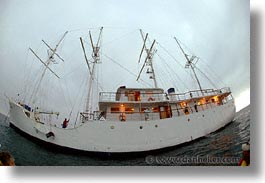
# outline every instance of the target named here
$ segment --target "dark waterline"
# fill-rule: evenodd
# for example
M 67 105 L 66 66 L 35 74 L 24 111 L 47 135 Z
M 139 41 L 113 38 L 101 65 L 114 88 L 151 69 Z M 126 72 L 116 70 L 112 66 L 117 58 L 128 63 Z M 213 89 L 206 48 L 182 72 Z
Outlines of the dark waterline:
M 137 157 L 109 158 L 93 157 L 76 153 L 72 154 L 59 152 L 60 151 L 45 148 L 38 144 L 31 141 L 18 133 L 13 129 L 9 127 L 8 121 L 5 116 L 0 115 L 0 151 L 8 150 L 14 157 L 16 165 L 27 166 L 129 166 L 170 165 L 228 165 L 235 166 L 242 153 L 241 148 L 241 144 L 249 141 L 250 133 L 250 105 L 237 113 L 234 121 L 222 129 L 196 141 L 179 146 L 172 150 L 154 154 L 148 154 Z

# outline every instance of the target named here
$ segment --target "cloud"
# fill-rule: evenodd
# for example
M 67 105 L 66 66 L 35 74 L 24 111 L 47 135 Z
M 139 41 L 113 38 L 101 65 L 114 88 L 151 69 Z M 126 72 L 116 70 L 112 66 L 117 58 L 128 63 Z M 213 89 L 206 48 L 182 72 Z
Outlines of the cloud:
M 96 0 L 64 1 L 21 1 L 12 0 L 8 1 L 1 1 L 0 12 L 0 49 L 0 60 L 1 64 L 0 73 L 0 82 L 1 94 L 6 93 L 13 97 L 24 88 L 25 84 L 29 86 L 30 79 L 35 80 L 42 66 L 27 49 L 31 46 L 43 59 L 47 57 L 47 51 L 41 40 L 43 39 L 54 46 L 66 30 L 70 30 L 69 34 L 63 43 L 63 47 L 57 51 L 67 62 L 52 67 L 62 76 L 66 76 L 63 82 L 73 96 L 72 101 L 80 94 L 78 88 L 85 83 L 82 78 L 87 77 L 88 73 L 79 40 L 80 35 L 86 40 L 86 47 L 88 55 L 91 50 L 88 38 L 88 28 L 104 26 L 102 51 L 125 67 L 129 68 L 133 73 L 138 74 L 139 68 L 137 62 L 142 43 L 138 29 L 142 28 L 145 32 L 149 32 L 150 40 L 155 39 L 169 50 L 181 65 L 185 65 L 185 60 L 172 36 L 175 36 L 185 44 L 185 49 L 189 54 L 193 53 L 202 59 L 197 66 L 212 73 L 207 76 L 213 79 L 215 75 L 226 84 L 231 87 L 233 92 L 238 95 L 250 87 L 249 50 L 249 1 L 245 0 L 204 0 L 200 1 L 194 0 L 174 0 L 160 1 L 156 0 L 138 1 L 119 1 L 115 0 L 105 1 Z M 157 45 L 158 52 L 172 68 L 170 70 L 157 55 L 154 59 L 159 78 L 160 86 L 171 87 L 173 81 L 178 82 L 177 86 L 181 92 L 187 88 L 179 85 L 185 83 L 193 90 L 195 86 L 192 81 L 188 81 L 189 75 L 171 58 Z M 100 77 L 105 90 L 113 90 L 116 86 L 123 85 L 139 86 L 134 77 L 102 55 L 102 60 L 106 67 L 100 66 Z M 199 74 L 204 86 L 210 86 L 207 80 Z M 91 29 L 96 36 L 98 29 Z M 176 74 L 184 80 L 177 79 Z M 220 86 L 223 82 L 216 81 Z M 172 70 L 176 72 L 170 74 Z M 60 103 L 59 99 L 55 101 Z

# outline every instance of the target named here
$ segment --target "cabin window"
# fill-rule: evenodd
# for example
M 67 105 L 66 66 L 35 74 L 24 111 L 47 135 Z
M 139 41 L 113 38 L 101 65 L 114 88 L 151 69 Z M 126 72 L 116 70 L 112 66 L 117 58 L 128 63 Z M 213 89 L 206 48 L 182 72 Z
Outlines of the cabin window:
M 125 96 L 128 96 L 128 101 L 141 101 L 141 96 L 139 95 L 141 95 L 140 91 L 129 91 L 128 93 L 127 91 L 127 95 L 125 92 Z
M 180 104 L 181 108 L 185 108 L 187 105 L 187 103 L 185 102 L 181 102 Z
M 134 108 L 125 108 L 125 112 L 128 113 L 133 113 L 134 112 Z
M 119 107 L 111 107 L 111 113 L 116 113 L 120 112 L 120 111 Z
M 154 112 L 159 112 L 159 107 L 153 107 L 152 110 Z
M 134 91 L 133 93 L 133 91 L 129 91 L 128 94 L 128 101 L 135 101 Z
M 134 112 L 134 108 L 130 107 L 126 107 L 126 108 L 123 106 L 119 107 L 111 107 L 111 113 L 117 113 L 121 112 L 132 113 Z
M 135 91 L 135 101 L 141 101 L 140 91 Z
M 173 117 L 172 116 L 172 111 L 170 106 L 160 106 L 160 119 L 169 118 Z

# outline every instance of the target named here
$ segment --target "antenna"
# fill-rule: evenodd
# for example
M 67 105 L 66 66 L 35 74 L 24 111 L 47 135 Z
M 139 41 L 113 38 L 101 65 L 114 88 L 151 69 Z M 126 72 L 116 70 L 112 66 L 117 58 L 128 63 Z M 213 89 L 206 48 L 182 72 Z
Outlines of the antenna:
M 148 37 L 148 33 L 146 33 L 145 38 L 143 32 L 140 28 L 140 33 L 143 40 L 144 41 L 139 58 L 138 62 L 139 64 L 142 56 L 143 50 L 145 50 L 147 55 L 141 69 L 137 78 L 136 81 L 138 81 L 142 72 L 144 67 L 148 67 L 147 70 L 147 74 L 151 74 L 150 79 L 152 79 L 154 80 L 154 84 L 155 88 L 158 88 L 154 70 L 152 61 L 153 57 L 156 52 L 156 49 L 154 49 L 154 45 L 156 42 L 155 40 L 153 41 L 151 46 L 150 49 L 147 48 L 146 43 Z
M 184 51 L 179 42 L 176 38 L 175 36 L 174 38 L 176 41 L 181 50 L 187 61 L 185 65 L 185 68 L 189 68 L 189 66 L 192 70 L 195 77 L 200 90 L 202 93 L 202 88 L 199 80 L 197 76 L 194 67 L 195 69 L 195 64 L 198 62 L 199 58 L 195 56 L 192 56 L 190 59 L 188 56 Z M 193 63 L 194 61 L 195 59 L 195 63 Z

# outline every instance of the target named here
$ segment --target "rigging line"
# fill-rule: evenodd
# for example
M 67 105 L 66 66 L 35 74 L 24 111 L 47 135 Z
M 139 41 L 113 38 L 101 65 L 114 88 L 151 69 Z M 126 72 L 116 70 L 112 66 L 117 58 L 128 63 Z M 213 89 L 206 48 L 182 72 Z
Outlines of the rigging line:
M 219 75 L 213 70 L 211 68 L 204 59 L 200 58 L 201 62 L 202 63 L 206 65 L 204 66 L 208 69 L 209 69 L 210 72 L 208 73 L 213 74 L 211 75 L 217 79 L 217 80 L 221 82 L 222 85 L 228 85 L 226 84 L 225 84 Z
M 195 67 L 208 81 L 212 84 L 215 89 L 219 88 L 210 80 L 210 78 L 197 67 Z
M 208 76 L 210 77 L 215 81 L 220 81 L 223 85 L 221 78 L 216 74 L 207 66 L 202 63 L 200 68 L 201 68 L 206 71 Z
M 122 85 L 121 84 L 124 82 L 124 78 L 123 78 L 119 81 L 117 82 L 119 83 L 114 86 L 114 84 L 110 91 L 113 92 L 111 91 L 117 90 L 118 87 Z
M 119 37 L 104 43 L 104 44 L 101 45 L 101 47 L 103 47 L 115 41 L 116 41 L 120 40 L 129 35 L 134 35 L 132 34 L 136 33 L 136 30 L 134 30 L 129 32 L 125 34 L 124 34 Z
M 104 26 L 101 26 L 97 27 L 99 26 L 93 27 L 87 27 L 75 29 L 69 30 L 69 32 L 75 32 L 87 30 L 96 30 L 102 28 L 100 27 L 104 27 L 104 29 L 121 29 L 119 30 L 124 29 L 131 29 L 128 27 L 120 27 L 122 26 L 118 27 L 110 26 L 106 26 L 102 25 Z
M 75 102 L 73 106 L 73 110 L 78 102 L 80 104 L 77 106 L 82 106 L 82 103 L 83 103 L 84 106 L 81 108 L 85 108 L 86 103 L 85 103 L 81 102 L 86 99 L 84 99 L 85 97 L 85 89 L 88 82 L 88 78 L 86 77 L 84 77 L 82 82 L 81 83 L 79 88 L 81 89 L 79 90 L 83 92 L 78 93 L 81 95 L 77 95 L 76 98 Z M 80 99 L 79 96 L 80 96 L 81 96 Z M 78 97 L 79 99 L 78 101 Z
M 204 72 L 197 67 L 195 66 L 200 73 L 212 84 L 215 88 L 217 88 L 216 86 L 209 78 Z M 202 63 L 206 65 L 206 69 L 207 67 L 212 73 L 216 73 L 212 71 L 211 67 L 207 64 L 206 63 L 200 56 L 200 58 L 198 57 L 200 59 L 201 63 Z M 188 48 L 184 43 L 179 40 L 178 40 L 188 51 L 189 52 L 193 55 L 196 55 L 191 51 L 192 50 Z M 222 82 L 223 81 L 219 79 L 220 77 L 219 78 L 217 74 L 216 77 L 216 78 Z
M 182 44 L 180 45 L 184 46 L 185 50 L 187 50 L 189 54 L 193 55 L 197 55 L 195 54 L 194 53 L 194 52 L 180 40 L 178 38 L 177 40 Z
M 73 69 L 69 72 L 64 75 L 63 76 L 62 78 L 61 76 L 61 80 L 64 80 L 68 77 L 83 65 L 84 64 L 80 64 L 75 68 Z M 103 90 L 103 87 L 100 83 L 99 81 L 99 88 Z M 97 77 L 94 78 L 97 79 Z
M 69 106 L 70 103 L 70 106 L 74 105 L 73 104 L 72 100 L 70 98 L 69 89 L 67 85 L 68 84 L 64 84 L 66 85 L 65 89 L 66 87 L 66 93 L 68 98 L 68 102 L 66 99 L 66 97 L 64 93 L 64 89 L 61 82 L 59 82 L 59 85 L 62 91 L 63 97 L 67 106 Z M 69 101 L 69 104 L 68 103 Z
M 157 42 L 157 43 L 169 56 L 174 60 L 175 60 L 178 65 L 183 68 L 183 67 L 175 57 L 167 50 L 166 49 L 166 48 L 161 45 L 161 44 Z
M 61 79 L 64 79 L 68 77 L 68 76 L 72 76 L 70 75 L 76 71 L 76 70 L 81 68 L 81 65 L 83 68 L 83 63 L 81 63 L 76 67 L 74 68 L 70 71 L 62 76 Z
M 132 72 L 120 64 L 110 57 L 104 54 L 103 55 L 114 63 L 119 66 L 123 69 L 127 71 L 129 73 L 135 77 L 137 77 L 137 75 Z M 147 85 L 151 87 L 152 87 L 152 85 L 146 82 L 140 78 L 138 79 L 140 80 Z
M 26 57 L 24 63 L 24 67 L 25 65 L 23 72 L 23 83 L 22 81 L 23 85 L 24 86 L 20 87 L 20 90 L 22 90 L 22 92 L 26 92 L 26 76 L 27 78 L 26 74 L 26 70 L 28 62 L 29 53 L 29 49 L 27 49 L 27 52 Z
M 158 77 L 162 79 L 164 79 L 162 78 L 168 77 L 170 81 L 168 84 L 169 84 L 168 87 L 172 87 L 172 85 L 178 90 L 177 86 L 176 85 L 177 82 L 176 81 L 171 75 L 170 72 L 166 66 L 165 68 L 165 72 L 162 68 L 161 72 L 162 76 L 165 76 L 163 77 Z M 167 78 L 166 81 L 163 83 L 167 83 L 168 82 Z
M 35 80 L 32 85 L 33 85 L 32 93 L 31 94 L 29 100 L 30 104 L 32 102 L 33 98 L 36 98 L 34 97 L 38 94 L 36 93 L 35 93 L 37 89 L 38 85 L 38 84 L 40 81 L 41 80 L 41 76 L 37 77 L 35 77 Z M 41 65 L 39 69 L 41 73 L 42 70 L 42 66 Z
M 74 112 L 73 111 L 75 112 L 75 108 L 78 102 L 77 116 L 76 114 L 75 125 L 79 114 L 79 110 L 78 110 L 81 106 L 81 108 L 85 108 L 85 104 L 83 107 L 82 104 L 83 99 L 84 101 L 85 93 L 85 89 L 84 89 L 86 85 L 84 84 L 88 82 L 85 81 L 88 81 L 87 78 L 84 77 L 82 83 L 81 81 L 80 88 L 79 86 L 81 92 L 78 92 L 79 95 L 76 96 L 74 101 L 75 101 L 72 107 L 70 114 Z M 69 119 L 71 118 L 71 114 L 69 118 Z M 80 96 L 82 97 L 79 97 Z
M 87 30 L 85 31 L 89 30 L 93 30 L 101 28 L 102 27 L 88 27 L 84 28 L 74 29 L 67 31 L 70 32 L 75 32 L 82 31 Z
M 83 108 L 85 112 L 86 110 L 87 101 L 85 100 L 87 100 L 87 96 L 86 96 L 88 92 L 89 89 L 85 86 L 88 86 L 89 82 L 89 78 L 85 78 L 85 82 L 83 83 L 85 83 L 83 91 L 83 96 L 82 94 L 80 103 L 82 104 L 82 101 L 84 101 L 83 104 Z
M 188 91 L 188 87 L 187 86 L 177 74 L 173 69 L 173 68 L 169 66 L 165 60 L 166 59 L 163 59 L 157 52 L 157 54 L 159 57 L 164 63 L 171 71 L 177 78 Z
M 27 72 L 25 71 L 29 69 L 25 69 L 29 67 L 27 63 L 29 53 L 29 49 L 27 49 L 27 55 L 26 64 L 24 72 L 24 84 L 23 91 L 24 93 L 23 102 L 25 102 L 27 94 L 26 96 L 26 93 L 28 93 L 29 87 L 28 88 L 28 83 L 30 83 L 30 70 L 31 72 L 32 68 L 31 70 L 33 63 L 32 61 L 29 71 L 29 72 L 25 73 Z
M 103 26 L 104 28 L 109 29 L 117 29 L 121 30 L 128 29 L 132 30 L 133 29 L 137 29 L 135 27 L 123 26 Z
M 99 79 L 100 77 L 99 83 L 104 83 L 103 72 L 102 66 L 103 67 L 102 65 L 104 64 L 100 64 L 98 67 L 100 74 Z M 103 51 L 102 53 L 102 47 L 100 50 L 100 56 L 101 60 L 100 58 L 101 63 L 104 63 L 104 59 L 103 61 L 102 56 Z M 104 87 L 102 85 L 101 90 L 104 91 Z M 101 41 L 100 45 L 102 45 L 102 39 L 99 41 Z
M 34 71 L 33 70 L 33 62 L 31 62 L 31 64 L 27 70 L 30 72 L 27 72 L 27 74 L 25 74 L 25 86 L 24 84 L 25 88 L 25 93 L 27 93 L 29 90 L 29 85 L 28 87 L 29 83 L 31 83 L 33 86 L 34 81 L 32 82 L 30 82 L 31 77 L 31 75 L 35 75 L 36 74 L 30 71 Z M 28 47 L 27 51 L 28 53 L 26 54 L 28 54 L 30 50 Z M 24 97 L 24 102 L 26 99 L 26 95 Z M 41 72 L 41 70 L 37 72 L 36 73 Z M 36 77 L 33 78 L 37 79 Z M 39 46 L 40 48 L 40 45 Z
M 155 66 L 158 68 L 166 68 L 164 69 L 166 70 L 162 69 L 158 70 L 161 71 L 157 74 L 161 77 L 156 77 L 162 81 L 161 84 L 163 84 L 163 88 L 170 87 L 168 86 L 174 85 L 175 82 L 174 82 L 173 78 L 169 73 L 167 68 L 165 67 L 163 67 L 165 65 L 162 65 L 162 66 L 156 62 L 155 61 Z M 160 55 L 158 56 L 161 60 L 162 59 Z M 163 76 L 162 78 L 160 75 L 160 74 Z M 170 79 L 165 79 L 168 77 Z M 170 82 L 167 81 L 170 80 Z
M 169 77 L 172 83 L 171 85 L 174 85 L 175 88 L 177 88 L 175 84 L 175 83 L 179 83 L 175 81 L 177 80 L 169 73 L 171 73 L 168 68 L 168 64 L 167 66 L 166 62 L 164 66 L 163 63 L 161 68 L 163 68 L 164 67 L 166 71 L 165 73 L 162 69 L 161 71 L 163 71 L 162 76 L 164 76 L 165 78 L 165 76 Z M 160 59 L 164 61 L 164 59 L 158 54 L 157 54 Z M 177 74 L 174 72 L 173 70 L 173 74 Z M 171 69 L 170 66 L 169 68 Z
M 168 83 L 167 79 L 166 79 L 163 77 L 158 77 L 158 80 L 162 81 L 159 83 L 164 87 L 162 88 L 167 88 L 167 83 Z M 164 76 L 168 75 L 162 70 L 161 69 L 161 74 Z M 170 77 L 170 79 L 171 79 L 171 78 Z
M 157 42 L 158 45 L 169 55 L 172 59 L 176 61 L 177 64 L 182 68 L 184 67 L 176 60 L 178 59 L 174 59 L 176 58 L 164 47 L 159 43 Z M 190 74 L 185 68 L 184 70 L 188 76 Z
M 49 75 L 47 75 L 47 76 L 43 81 L 43 93 L 45 93 L 47 98 L 46 98 L 47 99 L 43 101 L 46 102 L 46 103 L 43 104 L 47 105 L 47 103 L 50 103 L 46 101 L 50 101 L 52 98 L 53 93 L 54 95 L 54 91 L 52 91 L 52 90 L 48 88 L 48 86 L 52 86 L 53 84 L 53 80 L 50 78 L 53 78 Z M 47 83 L 46 85 L 45 83 L 45 79 Z M 42 88 L 42 86 L 39 87 Z M 44 98 L 46 97 L 42 97 Z

